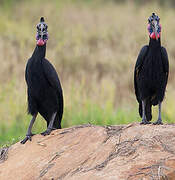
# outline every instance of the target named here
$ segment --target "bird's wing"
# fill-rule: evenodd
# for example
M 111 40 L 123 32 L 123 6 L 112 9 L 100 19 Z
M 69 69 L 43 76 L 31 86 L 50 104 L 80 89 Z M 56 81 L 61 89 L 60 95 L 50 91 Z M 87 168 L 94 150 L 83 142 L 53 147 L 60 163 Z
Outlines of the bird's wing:
M 56 89 L 56 90 L 59 94 L 61 93 L 62 95 L 62 90 L 60 82 L 56 71 L 52 64 L 46 59 L 45 58 L 42 62 L 44 74 L 50 85 L 55 89 Z
M 28 69 L 30 62 L 31 58 L 29 59 L 28 59 L 25 70 L 25 79 L 28 84 Z
M 134 76 L 134 85 L 136 97 L 138 102 L 140 102 L 139 94 L 138 90 L 137 79 L 139 75 L 140 69 L 141 69 L 146 55 L 148 51 L 148 45 L 145 45 L 141 50 L 137 58 L 136 65 L 135 63 Z
M 167 83 L 169 72 L 169 64 L 168 55 L 166 49 L 163 47 L 162 46 L 161 51 L 162 59 L 164 71 L 166 75 L 166 83 Z
M 64 103 L 63 98 L 63 94 L 61 84 L 56 71 L 52 64 L 46 59 L 45 59 L 41 62 L 43 62 L 43 69 L 45 77 L 48 81 L 48 82 L 56 91 L 57 96 L 59 105 L 58 113 L 59 121 L 61 121 L 63 112 Z

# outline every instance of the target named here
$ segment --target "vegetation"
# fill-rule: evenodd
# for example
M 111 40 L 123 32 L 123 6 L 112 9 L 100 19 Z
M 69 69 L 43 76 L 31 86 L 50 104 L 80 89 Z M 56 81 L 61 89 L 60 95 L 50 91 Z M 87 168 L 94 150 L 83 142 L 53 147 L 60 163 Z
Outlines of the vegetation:
M 31 117 L 27 115 L 26 90 L 26 86 L 24 78 L 25 66 L 27 60 L 31 55 L 35 46 L 35 40 L 36 26 L 41 16 L 44 16 L 48 25 L 49 36 L 50 38 L 47 45 L 47 56 L 55 66 L 60 77 L 64 91 L 65 105 L 64 117 L 62 123 L 63 127 L 69 127 L 73 125 L 88 123 L 103 125 L 120 124 L 140 121 L 138 113 L 138 107 L 133 89 L 133 72 L 135 63 L 138 53 L 143 45 L 148 43 L 147 22 L 148 16 L 153 12 L 158 13 L 161 18 L 162 30 L 162 44 L 166 47 L 169 54 L 170 66 L 170 74 L 166 96 L 163 106 L 163 123 L 173 123 L 175 114 L 174 101 L 175 74 L 175 39 L 174 35 L 175 27 L 173 20 L 175 13 L 173 9 L 156 3 L 146 4 L 138 6 L 131 1 L 120 3 L 111 0 L 107 3 L 101 0 L 91 1 L 92 0 L 80 1 L 69 0 L 65 1 L 48 0 L 42 1 L 15 1 L 11 0 L 9 1 L 3 1 L 0 13 L 0 62 L 1 66 L 0 71 L 0 146 L 13 143 L 25 136 L 26 130 Z M 33 130 L 35 133 L 39 133 L 47 127 L 42 117 L 38 117 Z M 154 121 L 157 117 L 157 109 L 155 108 L 153 116 Z

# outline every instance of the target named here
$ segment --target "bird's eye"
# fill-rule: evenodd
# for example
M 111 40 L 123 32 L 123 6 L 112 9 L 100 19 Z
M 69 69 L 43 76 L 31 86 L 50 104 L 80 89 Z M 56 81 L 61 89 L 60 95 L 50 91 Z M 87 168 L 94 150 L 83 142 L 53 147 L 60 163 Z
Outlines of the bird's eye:
M 47 34 L 43 35 L 43 39 L 46 40 L 47 39 L 47 35 L 45 35 Z

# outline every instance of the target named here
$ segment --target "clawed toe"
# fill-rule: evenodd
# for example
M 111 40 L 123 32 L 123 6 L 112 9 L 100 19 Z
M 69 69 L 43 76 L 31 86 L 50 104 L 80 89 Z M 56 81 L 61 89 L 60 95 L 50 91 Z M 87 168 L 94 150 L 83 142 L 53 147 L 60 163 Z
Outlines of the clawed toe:
M 151 122 L 141 122 L 140 125 L 144 125 L 151 124 Z
M 161 120 L 158 120 L 152 124 L 156 125 L 163 125 L 162 121 Z
M 19 143 L 24 144 L 27 142 L 28 138 L 29 137 L 26 137 Z
M 41 133 L 41 135 L 45 136 L 50 134 L 52 130 L 53 129 L 47 129 L 47 130 Z
M 35 134 L 29 134 L 31 135 L 26 135 L 26 137 L 19 143 L 24 144 L 29 140 L 32 141 L 32 138 L 31 137 Z
M 142 120 L 143 121 L 139 124 L 143 125 L 150 124 L 152 123 L 146 120 Z

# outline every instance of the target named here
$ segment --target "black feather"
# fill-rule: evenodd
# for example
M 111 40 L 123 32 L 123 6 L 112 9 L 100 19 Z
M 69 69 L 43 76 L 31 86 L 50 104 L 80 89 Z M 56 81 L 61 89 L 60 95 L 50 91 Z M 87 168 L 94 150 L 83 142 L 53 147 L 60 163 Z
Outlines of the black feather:
M 52 65 L 45 57 L 46 48 L 46 44 L 43 46 L 36 46 L 36 47 L 32 56 L 28 61 L 26 68 L 25 75 L 26 80 L 27 84 L 28 98 L 28 112 L 32 115 L 33 115 L 38 112 L 42 115 L 47 122 L 47 126 L 49 124 L 51 117 L 55 111 L 56 113 L 57 111 L 56 119 L 55 117 L 54 124 L 54 128 L 61 128 L 61 122 L 63 111 L 63 98 L 62 89 L 57 73 Z
M 142 100 L 146 100 L 146 107 L 145 109 L 146 117 L 148 121 L 152 119 L 151 110 L 151 106 L 153 105 L 157 105 L 158 103 L 163 101 L 168 78 L 169 71 L 169 67 L 168 56 L 165 48 L 161 47 L 160 38 L 158 41 L 150 38 L 149 46 L 144 46 L 141 50 L 138 56 L 135 67 L 134 74 L 134 84 L 136 97 L 139 104 L 139 113 L 142 118 L 142 108 L 141 104 Z

